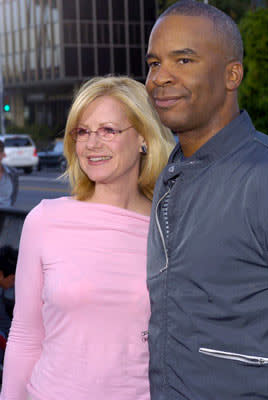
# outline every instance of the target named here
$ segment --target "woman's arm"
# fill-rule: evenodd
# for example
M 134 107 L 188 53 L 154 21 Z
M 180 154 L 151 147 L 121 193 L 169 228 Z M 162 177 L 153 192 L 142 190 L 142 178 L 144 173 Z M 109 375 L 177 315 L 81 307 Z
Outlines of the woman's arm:
M 42 350 L 42 343 L 44 336 L 44 330 L 42 318 L 42 299 L 43 277 L 41 265 L 41 249 L 43 228 L 42 205 L 40 205 L 30 212 L 25 221 L 22 232 L 15 281 L 15 304 L 14 315 L 9 335 L 7 347 L 5 355 L 3 381 L 1 396 L 0 400 L 26 400 L 27 396 L 26 391 L 26 386 L 29 381 L 34 365 L 39 358 Z

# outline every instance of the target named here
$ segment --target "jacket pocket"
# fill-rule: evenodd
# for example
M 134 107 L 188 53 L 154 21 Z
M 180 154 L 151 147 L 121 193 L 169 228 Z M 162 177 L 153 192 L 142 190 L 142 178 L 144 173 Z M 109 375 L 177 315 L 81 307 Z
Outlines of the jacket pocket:
M 199 352 L 208 356 L 216 357 L 234 361 L 239 361 L 246 364 L 261 366 L 268 364 L 268 358 L 259 356 L 253 356 L 242 354 L 230 352 L 227 352 L 213 349 L 205 348 L 199 348 Z

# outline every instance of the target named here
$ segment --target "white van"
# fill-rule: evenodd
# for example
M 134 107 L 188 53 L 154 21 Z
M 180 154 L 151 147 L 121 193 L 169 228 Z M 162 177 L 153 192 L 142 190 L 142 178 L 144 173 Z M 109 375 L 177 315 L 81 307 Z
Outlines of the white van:
M 4 142 L 5 148 L 5 152 L 6 156 L 1 162 L 6 165 L 11 167 L 22 168 L 25 173 L 31 173 L 34 167 L 38 166 L 38 156 L 35 144 L 29 135 L 23 134 L 8 134 L 4 135 L 0 135 L 0 140 Z

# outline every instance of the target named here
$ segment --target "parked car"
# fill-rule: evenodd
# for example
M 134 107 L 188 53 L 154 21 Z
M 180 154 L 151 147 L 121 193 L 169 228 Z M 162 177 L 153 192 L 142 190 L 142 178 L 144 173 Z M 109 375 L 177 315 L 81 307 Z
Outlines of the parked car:
M 40 170 L 45 167 L 55 167 L 60 169 L 60 171 L 64 172 L 66 168 L 66 160 L 63 154 L 63 143 L 62 141 L 58 141 L 47 149 L 46 151 L 38 152 L 39 161 L 38 168 Z
M 7 134 L 5 135 L 0 135 L 0 140 L 4 141 L 5 147 L 5 151 L 6 157 L 2 160 L 3 164 L 11 167 L 22 168 L 25 173 L 31 173 L 34 167 L 38 166 L 38 156 L 35 144 L 30 136 L 25 134 Z

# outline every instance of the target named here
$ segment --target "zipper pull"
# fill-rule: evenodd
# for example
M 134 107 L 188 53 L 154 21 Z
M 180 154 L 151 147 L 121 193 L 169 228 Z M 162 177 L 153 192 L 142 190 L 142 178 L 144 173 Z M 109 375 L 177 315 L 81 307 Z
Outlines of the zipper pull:
M 148 330 L 147 331 L 143 331 L 141 332 L 141 336 L 142 342 L 147 342 L 148 340 L 149 333 Z

